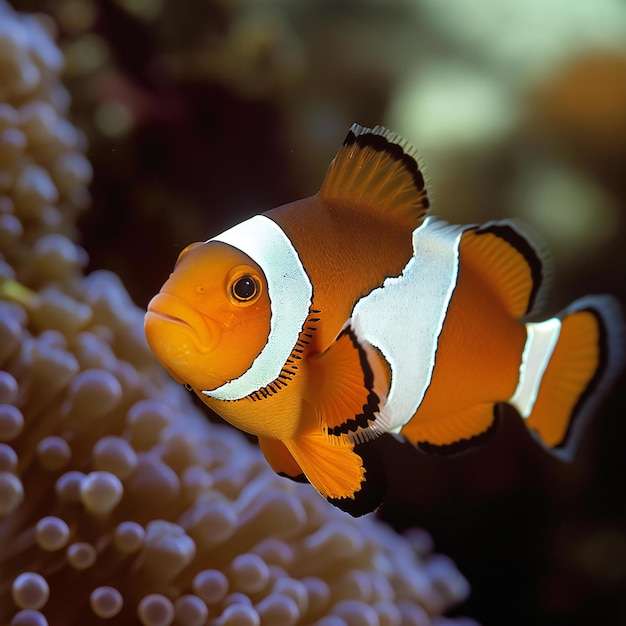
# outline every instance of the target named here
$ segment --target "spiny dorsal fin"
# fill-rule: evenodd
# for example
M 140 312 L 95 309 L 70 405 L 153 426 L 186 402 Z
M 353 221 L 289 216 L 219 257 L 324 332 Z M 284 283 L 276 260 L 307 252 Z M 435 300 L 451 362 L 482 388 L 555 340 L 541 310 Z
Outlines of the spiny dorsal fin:
M 366 211 L 384 217 L 394 216 L 414 230 L 423 220 L 430 205 L 430 195 L 425 177 L 425 169 L 417 152 L 410 144 L 396 134 L 380 126 L 371 129 L 353 124 L 340 150 L 331 164 L 318 195 L 329 203 L 347 208 L 352 207 L 361 212 Z
M 536 309 L 540 301 L 546 274 L 542 259 L 543 255 L 539 248 L 532 243 L 519 224 L 511 221 L 493 221 L 479 227 L 468 229 L 463 235 L 460 247 L 462 262 L 471 262 L 493 287 L 495 293 L 499 295 L 510 314 L 515 317 L 521 317 Z

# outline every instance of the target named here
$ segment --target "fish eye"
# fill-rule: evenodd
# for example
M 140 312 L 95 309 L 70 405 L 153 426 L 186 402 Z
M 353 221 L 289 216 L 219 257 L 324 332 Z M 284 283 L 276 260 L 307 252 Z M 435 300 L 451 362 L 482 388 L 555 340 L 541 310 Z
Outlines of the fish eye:
M 260 293 L 260 284 L 255 278 L 247 274 L 238 277 L 231 283 L 230 292 L 233 299 L 239 303 L 249 303 Z

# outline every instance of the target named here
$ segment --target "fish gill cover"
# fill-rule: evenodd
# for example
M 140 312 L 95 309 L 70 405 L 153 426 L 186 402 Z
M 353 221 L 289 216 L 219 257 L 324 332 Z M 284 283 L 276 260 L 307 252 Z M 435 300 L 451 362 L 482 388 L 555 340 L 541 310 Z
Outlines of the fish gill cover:
M 442 613 L 468 596 L 468 584 L 449 558 L 433 553 L 430 537 L 419 530 L 406 539 L 372 518 L 353 520 L 327 504 L 310 489 L 279 478 L 267 467 L 258 450 L 235 431 L 208 423 L 154 361 L 144 342 L 141 317 L 117 275 L 99 270 L 85 276 L 86 252 L 76 244 L 76 218 L 89 204 L 88 185 L 92 174 L 82 134 L 66 119 L 70 98 L 58 79 L 64 62 L 44 17 L 16 13 L 0 0 L 0 389 L 0 624 L 27 626 L 105 623 L 113 624 L 251 626 L 276 624 L 381 625 L 473 624 L 472 620 L 441 618 Z

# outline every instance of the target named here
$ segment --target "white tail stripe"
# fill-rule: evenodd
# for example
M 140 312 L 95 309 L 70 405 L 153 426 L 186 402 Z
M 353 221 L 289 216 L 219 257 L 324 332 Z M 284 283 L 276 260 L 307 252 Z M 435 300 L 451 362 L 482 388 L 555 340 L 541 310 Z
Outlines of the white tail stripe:
M 290 356 L 308 315 L 312 300 L 312 286 L 300 259 L 289 238 L 275 222 L 263 215 L 257 215 L 229 229 L 211 240 L 228 244 L 242 251 L 258 264 L 265 274 L 271 308 L 270 330 L 267 342 L 248 370 L 238 377 L 213 390 L 202 390 L 203 394 L 221 400 L 239 400 L 266 386 L 278 377 L 285 363 Z
M 527 338 L 522 357 L 519 380 L 516 390 L 509 401 L 518 411 L 523 418 L 528 418 L 532 411 L 537 398 L 542 379 L 559 337 L 561 328 L 561 321 L 556 317 L 543 322 L 526 324 Z

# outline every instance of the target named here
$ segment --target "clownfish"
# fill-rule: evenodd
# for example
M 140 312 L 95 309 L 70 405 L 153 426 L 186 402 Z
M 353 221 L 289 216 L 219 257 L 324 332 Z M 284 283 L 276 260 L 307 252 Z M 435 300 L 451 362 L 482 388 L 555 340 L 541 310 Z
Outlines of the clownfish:
M 148 305 L 144 327 L 149 347 L 169 373 L 233 426 L 258 437 L 260 448 L 274 471 L 295 479 L 304 477 L 320 494 L 338 506 L 357 499 L 368 478 L 359 446 L 385 433 L 395 433 L 418 445 L 440 448 L 474 440 L 493 426 L 495 406 L 508 402 L 547 448 L 564 449 L 596 392 L 614 378 L 622 361 L 622 322 L 616 302 L 609 296 L 589 296 L 576 301 L 557 315 L 543 321 L 527 321 L 540 302 L 544 273 L 540 249 L 515 221 L 495 221 L 480 225 L 452 225 L 427 215 L 431 196 L 419 155 L 403 138 L 381 127 L 366 128 L 354 124 L 315 195 L 254 216 L 205 242 L 192 243 L 181 252 L 171 275 Z

